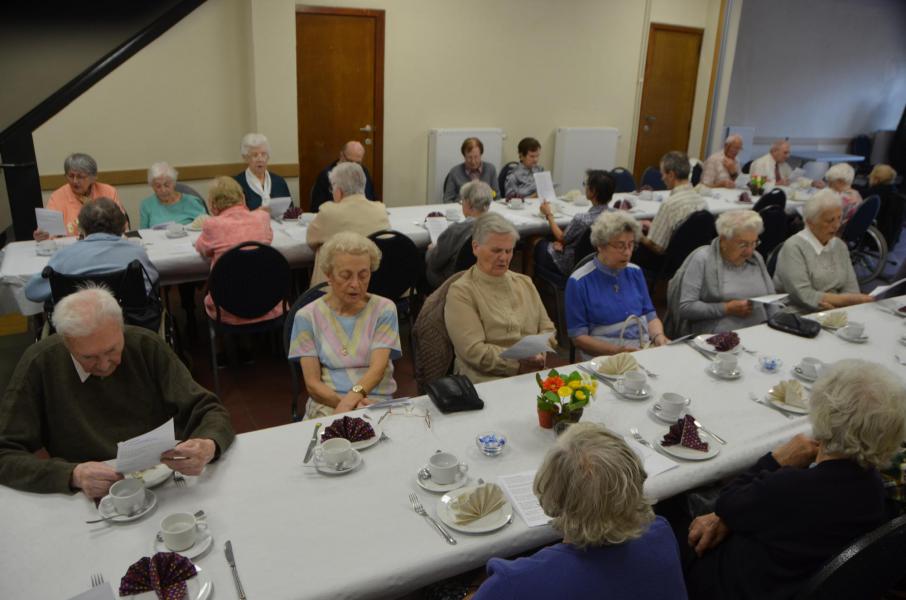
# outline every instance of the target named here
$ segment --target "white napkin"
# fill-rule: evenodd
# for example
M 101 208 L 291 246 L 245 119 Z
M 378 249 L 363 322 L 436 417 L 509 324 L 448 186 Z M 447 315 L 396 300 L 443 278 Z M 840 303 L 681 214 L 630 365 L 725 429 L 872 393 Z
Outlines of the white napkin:
M 800 408 L 805 409 L 809 409 L 809 401 L 805 394 L 805 390 L 800 382 L 795 380 L 787 380 L 781 382 L 773 387 L 769 392 L 771 397 L 776 401 Z
M 467 524 L 479 519 L 502 507 L 505 502 L 505 497 L 500 487 L 492 483 L 479 485 L 474 491 L 460 496 L 450 502 L 450 508 L 454 519 L 457 524 Z
M 638 364 L 635 358 L 629 353 L 624 352 L 604 358 L 597 359 L 598 372 L 605 375 L 614 376 L 622 375 L 630 371 L 638 370 Z

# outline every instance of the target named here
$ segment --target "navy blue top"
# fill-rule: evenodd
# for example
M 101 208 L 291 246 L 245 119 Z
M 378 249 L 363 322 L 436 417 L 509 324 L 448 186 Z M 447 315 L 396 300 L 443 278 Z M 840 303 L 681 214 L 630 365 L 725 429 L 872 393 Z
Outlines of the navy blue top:
M 262 204 L 262 197 L 251 189 L 246 179 L 245 170 L 233 177 L 239 183 L 243 190 L 245 196 L 246 204 L 250 211 L 259 208 Z M 280 198 L 291 197 L 288 186 L 284 178 L 272 172 L 269 172 L 271 180 L 271 198 Z

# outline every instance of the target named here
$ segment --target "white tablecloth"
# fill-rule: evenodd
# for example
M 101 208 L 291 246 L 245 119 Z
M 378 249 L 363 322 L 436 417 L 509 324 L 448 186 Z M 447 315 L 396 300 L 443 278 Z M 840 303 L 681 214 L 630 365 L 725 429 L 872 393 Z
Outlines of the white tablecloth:
M 538 427 L 533 374 L 477 385 L 486 407 L 480 411 L 441 416 L 424 397 L 416 404 L 431 407 L 434 423 L 429 431 L 419 417 L 390 416 L 383 423 L 390 440 L 363 451 L 364 464 L 352 473 L 337 477 L 322 476 L 300 463 L 315 423 L 310 421 L 242 434 L 222 460 L 181 490 L 169 482 L 155 490 L 160 502 L 152 514 L 130 524 L 87 525 L 82 521 L 97 516 L 92 504 L 82 496 L 34 495 L 0 487 L 0 527 L 4 541 L 0 549 L 0 598 L 67 598 L 87 588 L 90 573 L 102 573 L 107 581 L 118 582 L 130 563 L 152 553 L 152 542 L 161 519 L 172 512 L 205 509 L 214 539 L 214 549 L 195 561 L 212 575 L 219 598 L 235 598 L 232 578 L 221 548 L 230 538 L 248 597 L 265 599 L 394 597 L 451 574 L 484 564 L 490 556 L 508 556 L 557 539 L 550 527 L 527 528 L 520 518 L 500 531 L 486 535 L 469 535 L 453 532 L 459 543 L 452 547 L 410 509 L 407 496 L 414 491 L 433 515 L 438 496 L 419 489 L 414 475 L 436 448 L 454 452 L 470 465 L 469 475 L 486 479 L 537 468 L 555 435 Z M 704 373 L 708 361 L 684 344 L 638 352 L 637 360 L 660 376 L 651 382 L 655 396 L 670 390 L 691 396 L 691 413 L 728 442 L 711 461 L 682 463 L 679 467 L 648 479 L 645 491 L 654 498 L 665 498 L 744 469 L 777 444 L 809 428 L 805 416 L 792 420 L 747 398 L 750 391 L 762 396 L 805 355 L 832 362 L 847 357 L 870 358 L 902 373 L 893 358 L 906 322 L 869 304 L 849 309 L 850 318 L 864 322 L 871 341 L 864 345 L 850 344 L 823 330 L 816 339 L 798 338 L 760 326 L 739 331 L 743 346 L 782 358 L 782 374 L 768 375 L 756 369 L 756 357 L 741 352 L 742 379 L 721 382 Z M 601 422 L 624 436 L 634 426 L 654 442 L 668 429 L 647 413 L 653 401 L 637 402 L 620 399 L 603 385 L 582 419 Z M 473 442 L 476 434 L 490 430 L 503 431 L 510 437 L 506 451 L 496 459 L 480 456 Z

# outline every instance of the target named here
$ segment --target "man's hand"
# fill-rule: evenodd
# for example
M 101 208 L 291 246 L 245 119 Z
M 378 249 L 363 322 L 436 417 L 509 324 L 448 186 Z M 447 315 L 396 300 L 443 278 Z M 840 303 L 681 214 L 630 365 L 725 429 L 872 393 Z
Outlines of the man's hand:
M 815 460 L 818 450 L 818 442 L 804 434 L 800 433 L 772 451 L 773 458 L 782 466 L 787 466 L 801 468 L 806 468 Z
M 101 498 L 107 494 L 111 485 L 124 477 L 107 464 L 99 462 L 84 462 L 76 465 L 72 473 L 70 483 L 72 488 L 79 489 L 87 496 L 92 499 Z
M 542 353 L 519 361 L 519 374 L 537 371 L 545 368 L 546 355 Z
M 34 230 L 33 235 L 34 240 L 38 241 L 42 241 L 50 239 L 50 234 L 47 232 L 39 228 L 39 229 Z
M 174 470 L 183 474 L 193 476 L 200 475 L 206 466 L 214 457 L 216 450 L 216 445 L 213 440 L 201 438 L 193 438 L 180 443 L 173 449 L 163 453 L 161 457 L 162 463 Z
M 543 200 L 539 208 L 540 212 L 546 217 L 550 217 L 552 213 L 552 209 L 549 202 Z
M 748 317 L 752 312 L 752 305 L 750 301 L 746 300 L 732 300 L 725 303 L 725 311 L 727 315 L 742 317 Z
M 689 528 L 688 543 L 700 558 L 705 552 L 717 546 L 726 538 L 730 531 L 722 519 L 712 512 L 708 514 L 700 516 L 693 520 Z

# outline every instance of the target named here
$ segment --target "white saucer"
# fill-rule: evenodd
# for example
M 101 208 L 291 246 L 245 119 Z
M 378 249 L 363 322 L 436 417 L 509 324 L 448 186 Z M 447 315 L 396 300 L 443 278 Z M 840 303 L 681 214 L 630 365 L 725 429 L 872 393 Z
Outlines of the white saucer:
M 174 233 L 169 231 L 166 231 L 165 236 L 166 238 L 171 239 L 176 239 L 184 237 L 185 237 L 189 234 L 185 231 L 182 231 L 178 233 Z
M 808 414 L 810 409 L 796 406 L 778 401 L 770 393 L 766 395 L 766 400 L 772 405 L 782 410 L 782 411 L 799 414 Z
M 416 473 L 416 481 L 420 487 L 430 492 L 440 493 L 444 493 L 461 488 L 469 481 L 468 474 L 460 471 L 457 475 L 457 478 L 454 482 L 446 484 L 440 484 L 435 482 L 431 479 L 424 480 L 419 477 L 419 473 Z
M 720 450 L 718 442 L 705 432 L 700 429 L 698 430 L 699 438 L 704 442 L 709 444 L 708 452 L 704 452 L 687 448 L 678 444 L 671 446 L 664 446 L 658 441 L 657 447 L 667 454 L 681 459 L 697 461 L 706 460 L 713 458 L 719 454 Z
M 127 474 L 123 477 L 128 478 L 141 479 L 147 488 L 153 488 L 167 481 L 172 475 L 173 471 L 167 466 L 162 463 L 148 469 Z
M 200 529 L 194 545 L 187 549 L 175 553 L 189 559 L 193 559 L 201 555 L 209 549 L 213 542 L 213 536 L 207 529 Z M 159 540 L 157 536 L 160 532 L 155 535 L 153 546 L 154 552 L 175 552 L 167 547 L 164 542 Z
M 841 328 L 835 331 L 835 335 L 840 338 L 848 342 L 853 343 L 865 343 L 869 340 L 869 336 L 864 335 L 858 338 L 853 338 L 843 332 L 845 331 Z
M 640 392 L 630 392 L 623 389 L 623 380 L 617 380 L 613 382 L 613 386 L 616 393 L 628 399 L 637 400 L 645 400 L 651 398 L 651 387 L 646 383 Z
M 686 398 L 685 406 L 676 417 L 671 419 L 664 416 L 661 411 L 656 409 L 657 403 L 653 404 L 649 409 L 649 413 L 659 421 L 669 424 L 673 424 L 677 422 L 677 420 L 684 418 L 687 412 L 685 407 L 689 405 L 692 399 Z
M 98 505 L 98 511 L 99 515 L 105 518 L 109 522 L 115 522 L 120 523 L 133 521 L 139 519 L 153 510 L 157 503 L 157 496 L 150 490 L 146 489 L 146 502 L 143 508 L 136 513 L 130 516 L 124 515 L 120 515 L 113 510 L 112 501 L 109 505 L 102 502 Z
M 503 527 L 509 522 L 513 514 L 513 507 L 507 500 L 502 507 L 481 518 L 466 524 L 460 524 L 456 523 L 449 505 L 452 500 L 464 494 L 473 492 L 478 486 L 469 486 L 446 494 L 439 499 L 436 506 L 437 516 L 444 524 L 457 531 L 476 534 L 492 532 Z
M 706 368 L 706 372 L 719 379 L 728 380 L 734 380 L 740 378 L 742 375 L 742 371 L 737 366 L 737 369 L 729 373 L 724 373 L 719 371 L 717 362 L 713 362 Z
M 369 417 L 365 419 L 374 431 L 375 435 L 372 437 L 365 440 L 354 442 L 351 445 L 354 450 L 362 450 L 370 447 L 376 444 L 380 439 L 382 432 L 382 425 L 376 421 L 372 421 Z M 323 433 L 323 428 L 321 434 L 321 441 L 324 442 Z
M 187 588 L 186 600 L 207 600 L 211 595 L 213 588 L 213 582 L 209 574 L 196 564 L 196 575 L 186 580 Z M 130 598 L 134 600 L 156 600 L 158 595 L 153 591 L 150 591 L 121 597 L 126 598 Z
M 794 375 L 799 378 L 807 382 L 813 382 L 817 380 L 817 375 L 813 376 L 807 375 L 797 364 L 791 370 Z
M 318 472 L 328 475 L 344 475 L 352 472 L 358 468 L 363 462 L 361 454 L 353 448 L 353 457 L 349 465 L 344 465 L 343 471 L 337 470 L 335 467 L 322 463 L 317 455 L 313 458 L 313 463 Z

